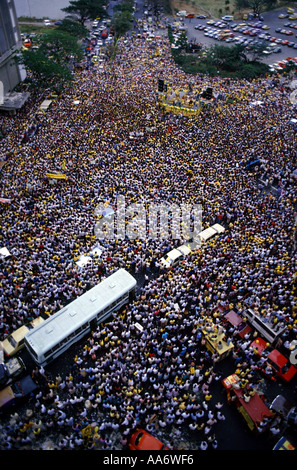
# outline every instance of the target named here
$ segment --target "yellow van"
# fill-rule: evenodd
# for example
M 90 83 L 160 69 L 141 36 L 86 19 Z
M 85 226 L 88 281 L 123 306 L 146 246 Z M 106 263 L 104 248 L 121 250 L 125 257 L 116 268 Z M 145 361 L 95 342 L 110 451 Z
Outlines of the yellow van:
M 12 356 L 18 352 L 18 351 L 24 347 L 24 339 L 29 330 L 31 330 L 44 321 L 43 317 L 37 317 L 27 324 L 14 331 L 11 335 L 7 336 L 1 343 L 2 349 L 3 347 L 4 353 L 8 356 Z

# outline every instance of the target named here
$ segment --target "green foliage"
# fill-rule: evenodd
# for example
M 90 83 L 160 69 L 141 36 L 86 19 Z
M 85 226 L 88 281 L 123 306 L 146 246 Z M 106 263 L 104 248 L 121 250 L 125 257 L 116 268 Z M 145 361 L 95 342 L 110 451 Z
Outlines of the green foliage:
M 176 63 L 187 73 L 194 74 L 204 74 L 212 76 L 218 76 L 251 80 L 257 77 L 265 75 L 268 71 L 268 66 L 255 60 L 249 60 L 246 53 L 245 47 L 241 45 L 237 45 L 230 47 L 217 44 L 196 54 L 185 54 L 178 50 L 173 50 L 172 54 Z
M 51 30 L 43 34 L 38 37 L 39 45 L 39 49 L 45 52 L 48 56 L 50 55 L 55 57 L 58 62 L 63 62 L 65 58 L 69 54 L 77 56 L 77 58 L 82 58 L 82 51 L 78 43 L 76 38 L 70 34 L 61 30 L 57 29 L 55 30 Z
M 22 51 L 22 60 L 27 70 L 29 70 L 31 74 L 31 85 L 38 87 L 49 88 L 60 90 L 66 82 L 69 83 L 72 77 L 69 69 L 60 63 L 54 61 L 43 52 L 40 50 L 34 51 L 30 50 Z
M 113 7 L 113 10 L 123 12 L 130 12 L 131 16 L 134 10 L 134 2 L 131 0 L 123 0 L 121 3 L 117 4 Z
M 88 32 L 87 28 L 82 24 L 65 18 L 64 20 L 63 18 L 62 24 L 58 26 L 58 30 L 66 32 L 79 39 L 83 38 L 87 36 Z
M 113 8 L 117 12 L 113 16 L 112 21 L 111 19 L 111 24 L 115 32 L 115 38 L 117 39 L 120 37 L 125 35 L 131 28 L 131 23 L 133 20 L 134 4 L 134 0 L 124 0 Z
M 188 50 L 188 41 L 187 36 L 185 32 L 182 32 L 179 37 L 176 43 L 176 44 L 180 49 L 181 50 Z
M 111 24 L 114 29 L 115 33 L 115 37 L 118 38 L 125 35 L 125 33 L 129 31 L 131 28 L 131 22 L 132 16 L 130 12 L 128 11 L 125 11 L 121 12 L 115 13 L 112 19 L 112 23 Z
M 107 2 L 104 0 L 70 0 L 69 5 L 61 10 L 73 16 L 83 25 L 87 19 L 94 19 L 98 17 L 102 18 L 108 16 L 104 6 Z
M 72 79 L 71 66 L 72 60 L 80 60 L 83 55 L 82 51 L 77 42 L 77 39 L 68 33 L 55 29 L 47 32 L 37 37 L 37 41 L 40 47 L 36 50 L 21 50 L 21 57 L 17 60 L 23 63 L 29 73 L 31 83 L 35 86 L 60 90 L 66 85 L 70 84 Z

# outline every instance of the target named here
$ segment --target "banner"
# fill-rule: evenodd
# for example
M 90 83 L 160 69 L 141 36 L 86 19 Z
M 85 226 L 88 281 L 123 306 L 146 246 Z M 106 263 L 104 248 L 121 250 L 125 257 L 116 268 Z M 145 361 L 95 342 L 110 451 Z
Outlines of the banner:
M 59 179 L 67 179 L 67 175 L 63 174 L 56 174 L 50 173 L 46 173 L 46 177 L 50 178 Z
M 175 106 L 162 103 L 161 103 L 164 108 L 165 112 L 171 112 L 179 114 L 183 114 L 184 116 L 188 116 L 199 115 L 201 111 L 201 107 L 198 108 L 200 109 L 194 109 L 182 107 Z

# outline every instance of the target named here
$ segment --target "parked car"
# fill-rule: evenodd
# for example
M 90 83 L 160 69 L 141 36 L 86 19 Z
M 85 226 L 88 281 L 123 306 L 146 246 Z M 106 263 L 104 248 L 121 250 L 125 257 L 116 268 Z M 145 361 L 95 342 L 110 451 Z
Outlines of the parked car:
M 4 339 L 1 343 L 2 349 L 3 347 L 4 352 L 7 356 L 11 356 L 17 353 L 20 349 L 24 347 L 24 338 L 28 331 L 34 328 L 45 320 L 41 317 L 37 317 L 27 324 L 22 326 Z
M 162 442 L 149 433 L 143 429 L 137 429 L 132 435 L 129 441 L 128 446 L 130 450 L 158 450 L 156 451 L 165 450 L 169 450 Z
M 29 375 L 6 387 L 0 391 L 0 411 L 3 412 L 12 408 L 10 407 L 16 406 L 26 400 L 30 398 L 31 394 L 33 394 L 37 391 L 38 387 Z
M 1 363 L 0 366 L 0 389 L 1 389 L 10 384 L 17 377 L 22 374 L 25 370 L 25 366 L 21 358 L 14 357 L 10 359 L 5 363 Z
M 222 20 L 225 21 L 232 21 L 234 20 L 234 16 L 232 15 L 226 15 L 222 17 Z

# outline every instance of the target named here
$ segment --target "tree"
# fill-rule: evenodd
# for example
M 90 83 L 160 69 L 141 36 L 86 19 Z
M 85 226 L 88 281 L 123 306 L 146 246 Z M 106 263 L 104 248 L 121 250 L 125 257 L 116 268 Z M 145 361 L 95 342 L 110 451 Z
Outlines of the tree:
M 182 32 L 179 37 L 177 41 L 176 42 L 176 46 L 178 46 L 180 50 L 184 50 L 187 51 L 189 46 L 187 36 L 185 32 Z
M 69 6 L 65 7 L 61 9 L 75 18 L 83 25 L 87 19 L 94 19 L 98 17 L 102 18 L 103 17 L 107 17 L 108 15 L 104 7 L 106 2 L 105 0 L 70 0 Z
M 31 84 L 40 87 L 51 88 L 57 90 L 61 90 L 70 83 L 73 77 L 72 72 L 73 61 L 82 59 L 82 51 L 77 42 L 77 39 L 68 33 L 55 29 L 47 32 L 37 37 L 37 41 L 39 45 L 38 50 L 22 50 L 18 62 L 22 62 L 25 66 L 29 73 Z
M 65 83 L 69 83 L 72 77 L 69 69 L 60 64 L 55 62 L 41 51 L 27 50 L 22 52 L 22 61 L 29 73 L 30 81 L 32 86 L 48 88 L 59 90 L 63 88 Z
M 239 11 L 243 9 L 249 8 L 249 0 L 235 0 L 235 5 L 236 9 L 240 10 Z
M 264 4 L 265 4 L 264 0 L 250 0 L 249 3 L 250 8 L 251 8 L 256 16 L 258 16 L 262 13 Z
M 251 53 L 252 59 L 252 61 L 258 60 L 262 57 L 264 56 L 264 50 L 267 48 L 268 44 L 266 41 L 262 41 L 264 42 L 258 43 L 258 42 L 254 44 L 248 46 L 248 51 L 250 55 Z
M 197 74 L 206 74 L 212 76 L 217 76 L 218 74 L 224 77 L 230 77 L 250 80 L 256 77 L 265 75 L 268 71 L 268 65 L 253 60 L 249 60 L 247 56 L 247 52 L 244 45 L 237 45 L 230 47 L 216 44 L 208 49 L 205 49 L 196 55 L 183 53 L 179 50 L 174 50 L 172 54 L 175 61 L 186 73 Z
M 75 37 L 68 33 L 57 29 L 58 30 L 51 30 L 43 34 L 38 37 L 39 45 L 39 49 L 43 52 L 49 57 L 54 58 L 57 63 L 63 64 L 70 55 L 75 56 L 78 58 L 82 58 L 82 51 Z
M 88 35 L 88 31 L 86 27 L 82 24 L 75 21 L 72 21 L 66 18 L 62 20 L 62 24 L 58 26 L 58 30 L 66 32 L 78 38 L 78 39 L 82 39 Z
M 124 0 L 120 3 L 115 5 L 113 8 L 114 11 L 126 12 L 130 12 L 131 16 L 134 10 L 134 2 L 131 0 Z
M 115 38 L 117 39 L 122 36 L 131 29 L 131 24 L 132 14 L 127 11 L 123 11 L 125 12 L 121 12 L 115 13 L 115 14 L 112 19 L 111 25 L 114 30 L 115 34 Z

